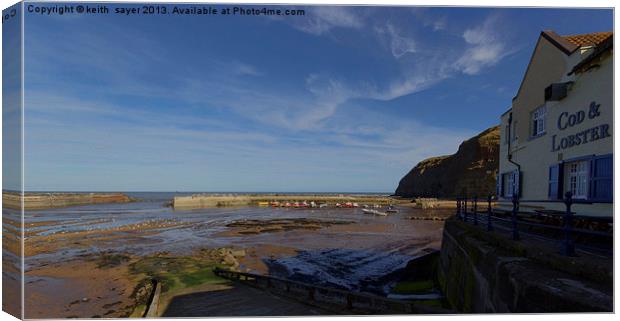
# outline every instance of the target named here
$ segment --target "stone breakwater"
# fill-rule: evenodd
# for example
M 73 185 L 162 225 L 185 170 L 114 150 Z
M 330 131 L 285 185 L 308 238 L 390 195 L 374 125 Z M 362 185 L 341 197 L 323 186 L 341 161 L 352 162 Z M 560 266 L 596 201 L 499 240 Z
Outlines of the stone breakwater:
M 133 201 L 129 196 L 121 193 L 27 193 L 23 196 L 24 210 L 44 209 L 82 205 L 106 203 L 127 203 Z M 21 209 L 22 197 L 21 193 L 3 191 L 2 195 L 3 207 L 13 209 Z
M 375 204 L 384 205 L 405 203 L 410 201 L 384 196 L 358 195 L 345 195 L 341 194 L 327 195 L 316 195 L 302 194 L 296 195 L 288 194 L 284 195 L 280 194 L 225 195 L 198 194 L 190 196 L 175 196 L 172 204 L 175 209 L 193 209 L 223 207 L 246 206 L 254 206 L 264 202 L 292 202 L 301 201 L 320 203 L 326 203 L 333 206 L 337 203 L 355 202 L 360 204 Z

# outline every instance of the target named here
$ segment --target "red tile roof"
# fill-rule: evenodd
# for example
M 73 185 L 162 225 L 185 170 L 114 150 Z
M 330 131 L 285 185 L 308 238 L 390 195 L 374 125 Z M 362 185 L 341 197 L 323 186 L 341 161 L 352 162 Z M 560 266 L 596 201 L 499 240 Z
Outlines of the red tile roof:
M 577 46 L 597 46 L 613 35 L 613 32 L 596 32 L 594 33 L 564 36 L 561 37 L 571 43 Z

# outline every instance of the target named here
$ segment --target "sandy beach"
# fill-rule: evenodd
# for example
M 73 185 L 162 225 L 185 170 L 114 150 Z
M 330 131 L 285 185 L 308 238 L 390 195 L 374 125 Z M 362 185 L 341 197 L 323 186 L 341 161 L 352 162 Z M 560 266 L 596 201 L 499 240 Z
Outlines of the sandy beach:
M 324 281 L 326 285 L 361 290 L 357 285 L 363 280 L 373 279 L 399 269 L 409 260 L 430 249 L 439 249 L 441 241 L 442 222 L 409 220 L 412 215 L 448 216 L 453 212 L 436 208 L 424 210 L 407 206 L 399 207 L 399 213 L 385 217 L 366 214 L 359 209 L 294 209 L 249 207 L 205 209 L 188 211 L 177 211 L 165 206 L 165 200 L 157 198 L 140 202 L 91 205 L 31 211 L 26 211 L 25 224 L 26 285 L 25 301 L 28 318 L 51 317 L 119 317 L 139 315 L 145 300 L 136 294 L 145 291 L 145 281 L 153 277 L 165 280 L 166 287 L 161 296 L 164 304 L 176 295 L 191 293 L 213 282 L 222 282 L 211 274 L 212 267 L 219 266 L 257 273 L 287 276 L 312 282 Z M 18 243 L 6 242 L 18 229 L 19 221 L 5 218 L 3 226 L 6 232 L 4 250 L 17 250 Z M 328 267 L 337 263 L 348 276 L 334 274 Z M 322 280 L 312 280 L 318 274 Z

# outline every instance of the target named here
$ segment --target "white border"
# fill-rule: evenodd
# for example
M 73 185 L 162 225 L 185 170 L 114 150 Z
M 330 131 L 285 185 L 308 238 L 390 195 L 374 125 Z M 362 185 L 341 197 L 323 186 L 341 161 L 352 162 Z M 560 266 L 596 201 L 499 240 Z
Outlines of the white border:
M 222 4 L 231 3 L 258 4 L 303 4 L 380 5 L 385 6 L 389 5 L 404 6 L 449 6 L 492 7 L 567 7 L 592 8 L 615 8 L 615 2 L 602 0 L 506 0 L 502 1 L 494 0 L 438 0 L 434 1 L 428 0 L 387 0 L 383 1 L 361 0 L 294 0 L 284 1 L 270 0 L 206 1 L 153 0 L 152 0 L 150 1 L 113 1 L 128 3 L 135 2 L 192 3 L 200 2 L 205 3 L 218 3 Z M 565 321 L 582 321 L 585 316 L 590 320 L 599 319 L 612 319 L 614 314 L 562 314 L 540 315 L 523 315 L 507 314 L 501 315 L 495 314 L 493 315 L 469 315 L 447 316 L 379 316 L 383 318 L 388 317 L 392 320 L 406 320 L 410 318 L 432 318 L 436 320 L 483 318 L 487 319 L 516 320 L 528 319 L 547 320 L 561 318 Z M 24 20 L 22 15 L 22 102 L 22 107 L 24 102 L 24 59 L 23 55 L 24 41 Z M 358 319 L 361 317 L 340 317 L 336 318 L 328 317 L 303 317 L 303 319 L 318 320 L 349 320 Z M 22 192 L 24 188 L 25 169 L 24 164 L 24 142 L 22 141 Z M 12 5 L 17 1 L 5 0 L 0 0 L 2 10 Z M 9 320 L 15 320 L 15 318 L 3 312 L 0 312 L 0 321 Z M 211 318 L 203 320 L 243 320 L 243 318 Z M 614 131 L 614 151 L 620 143 L 616 138 L 618 131 Z M 24 112 L 22 108 L 22 140 L 25 133 L 24 128 Z M 620 124 L 620 116 L 614 112 L 614 123 Z M 620 158 L 614 158 L 614 166 L 617 170 L 620 163 Z M 616 188 L 614 193 L 615 199 L 619 199 L 620 191 Z M 22 229 L 22 259 L 24 249 L 24 233 Z M 619 72 L 614 64 L 614 81 Z M 615 95 L 619 87 L 616 81 L 613 86 Z M 614 295 L 615 307 L 618 307 L 619 298 Z M 614 178 L 614 186 L 620 173 L 616 171 Z M 84 0 L 78 2 L 104 2 L 106 1 Z M 277 320 L 281 318 L 260 318 L 264 320 Z M 619 245 L 617 236 L 615 238 L 615 248 Z M 616 289 L 617 279 L 614 279 L 614 294 Z M 24 271 L 24 261 L 22 260 L 22 278 Z M 614 33 L 616 24 L 616 18 L 614 12 Z M 22 296 L 22 311 L 24 307 L 24 296 Z M 614 94 L 614 103 L 617 105 L 616 97 Z M 22 294 L 25 286 L 22 281 Z M 22 210 L 22 224 L 24 224 L 24 219 Z M 3 177 L 0 171 L 0 182 Z M 0 145 L 2 136 L 0 131 Z M 618 213 L 614 208 L 614 215 Z M 0 160 L 2 153 L 0 148 Z M 0 78 L 0 89 L 2 81 Z M 614 273 L 618 273 L 615 268 Z

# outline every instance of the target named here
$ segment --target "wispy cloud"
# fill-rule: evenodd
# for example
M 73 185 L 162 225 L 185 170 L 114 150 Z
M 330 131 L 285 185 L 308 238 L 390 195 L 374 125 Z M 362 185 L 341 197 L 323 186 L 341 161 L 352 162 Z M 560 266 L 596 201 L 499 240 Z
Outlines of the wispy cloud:
M 326 33 L 335 28 L 361 29 L 364 25 L 363 18 L 350 7 L 338 6 L 315 6 L 308 9 L 306 13 L 306 19 L 297 22 L 294 26 L 301 31 L 315 35 L 320 35 Z
M 398 59 L 407 54 L 411 54 L 416 52 L 416 43 L 413 38 L 403 36 L 400 30 L 390 22 L 388 22 L 382 27 L 376 27 L 375 30 L 379 35 L 387 37 L 387 42 L 389 45 L 393 56 Z
M 466 74 L 473 75 L 480 73 L 482 69 L 495 65 L 503 58 L 511 52 L 507 49 L 507 45 L 501 37 L 501 34 L 498 32 L 499 16 L 494 15 L 487 18 L 483 24 L 466 30 L 462 36 L 468 46 L 461 57 L 455 63 L 456 68 Z
M 232 68 L 234 72 L 236 75 L 249 76 L 259 76 L 263 74 L 257 70 L 257 68 L 251 65 L 239 62 L 237 62 L 233 64 Z

